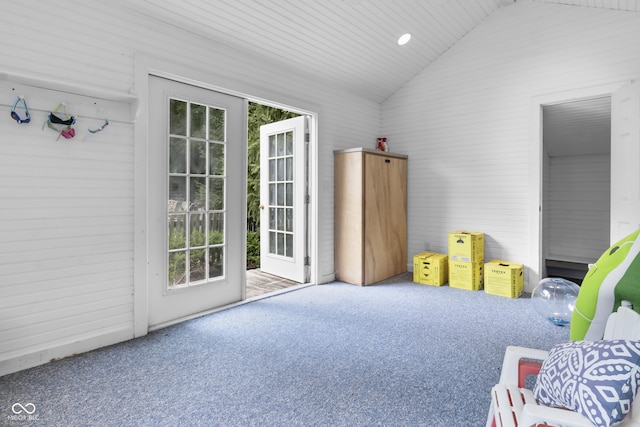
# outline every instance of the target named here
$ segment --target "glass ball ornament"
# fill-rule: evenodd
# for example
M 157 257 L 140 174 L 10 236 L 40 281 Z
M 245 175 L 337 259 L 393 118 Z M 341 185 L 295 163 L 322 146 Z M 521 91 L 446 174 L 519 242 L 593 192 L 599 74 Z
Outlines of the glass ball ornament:
M 533 291 L 531 297 L 533 306 L 537 313 L 554 324 L 561 326 L 566 326 L 570 324 L 572 315 L 580 288 L 577 284 L 568 280 L 561 278 L 545 278 L 540 281 Z

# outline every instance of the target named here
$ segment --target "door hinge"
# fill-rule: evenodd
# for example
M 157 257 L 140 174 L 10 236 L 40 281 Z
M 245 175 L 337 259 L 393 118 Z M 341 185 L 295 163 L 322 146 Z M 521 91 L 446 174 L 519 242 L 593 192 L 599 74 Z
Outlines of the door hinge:
M 305 198 L 305 203 L 308 204 L 310 203 L 310 195 L 306 195 Z
M 307 143 L 311 142 L 310 141 L 310 133 L 305 133 L 304 137 L 304 141 Z
M 304 259 L 304 265 L 306 266 L 310 266 L 310 257 L 308 256 L 307 255 Z

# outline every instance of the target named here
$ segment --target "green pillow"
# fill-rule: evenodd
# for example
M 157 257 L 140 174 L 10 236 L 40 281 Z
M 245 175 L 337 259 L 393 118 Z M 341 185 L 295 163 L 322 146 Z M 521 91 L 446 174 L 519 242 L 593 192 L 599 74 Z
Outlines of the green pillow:
M 634 310 L 640 313 L 640 229 L 613 244 L 597 261 L 588 271 L 583 281 L 577 297 L 570 324 L 570 340 L 597 340 L 603 337 L 606 323 L 610 314 L 617 310 L 623 300 L 631 302 Z

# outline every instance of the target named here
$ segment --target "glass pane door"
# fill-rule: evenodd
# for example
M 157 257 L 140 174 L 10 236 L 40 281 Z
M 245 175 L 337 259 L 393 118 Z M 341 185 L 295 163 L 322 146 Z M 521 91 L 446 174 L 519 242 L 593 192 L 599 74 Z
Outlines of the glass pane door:
M 226 111 L 212 106 L 199 104 L 174 98 L 169 98 L 168 167 L 168 288 L 173 289 L 198 284 L 224 276 L 225 238 L 225 178 L 226 150 L 225 125 Z
M 260 267 L 262 271 L 302 283 L 307 281 L 308 271 L 307 258 L 306 197 L 306 177 L 305 173 L 306 153 L 306 144 L 305 140 L 306 124 L 305 115 L 261 126 L 260 131 L 261 145 L 261 178 L 260 183 L 261 199 L 260 240 L 261 248 Z
M 291 130 L 281 133 L 269 135 L 269 179 L 268 183 L 269 189 L 269 253 L 292 258 L 293 254 L 293 217 L 294 213 L 293 206 L 293 131 Z
M 246 171 L 243 167 L 246 161 L 247 131 L 247 103 L 244 99 L 160 77 L 149 76 L 149 119 L 147 195 L 146 242 L 148 254 L 146 271 L 148 286 L 148 323 L 151 328 L 169 324 L 174 321 L 239 301 L 243 298 L 245 266 L 246 200 Z

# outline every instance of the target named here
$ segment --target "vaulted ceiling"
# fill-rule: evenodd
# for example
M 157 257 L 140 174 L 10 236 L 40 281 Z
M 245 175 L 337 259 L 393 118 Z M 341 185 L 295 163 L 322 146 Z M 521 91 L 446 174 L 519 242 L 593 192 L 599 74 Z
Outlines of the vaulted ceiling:
M 166 24 L 175 26 L 259 58 L 268 63 L 310 76 L 318 80 L 331 82 L 372 100 L 382 102 L 499 8 L 513 4 L 516 0 L 297 0 L 138 0 L 120 2 L 123 6 Z M 640 2 L 620 0 L 531 0 L 591 7 L 598 7 L 640 11 Z M 412 33 L 412 39 L 406 46 L 399 46 L 397 40 L 403 33 Z
M 329 81 L 374 101 L 382 102 L 461 39 L 495 11 L 511 4 L 517 0 L 272 0 L 145 0 L 125 1 L 119 3 L 131 11 L 182 29 L 259 58 L 268 63 L 323 81 Z M 640 11 L 640 2 L 620 0 L 529 0 L 585 6 Z M 396 41 L 403 33 L 412 33 L 412 40 L 406 46 L 399 46 Z
M 248 53 L 272 64 L 342 86 L 346 89 L 379 102 L 385 99 L 438 57 L 494 11 L 514 0 L 406 0 L 400 1 L 378 0 L 193 0 L 174 1 L 167 0 L 146 0 L 122 3 L 128 8 L 159 20 Z M 411 43 L 398 47 L 397 39 L 406 32 L 412 33 Z

